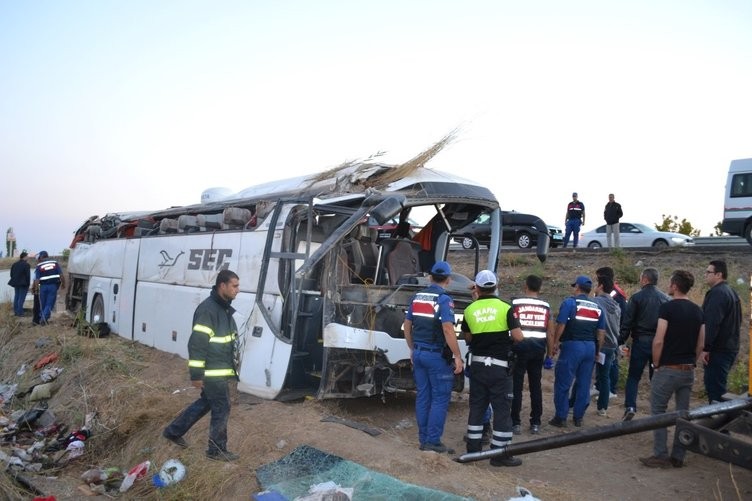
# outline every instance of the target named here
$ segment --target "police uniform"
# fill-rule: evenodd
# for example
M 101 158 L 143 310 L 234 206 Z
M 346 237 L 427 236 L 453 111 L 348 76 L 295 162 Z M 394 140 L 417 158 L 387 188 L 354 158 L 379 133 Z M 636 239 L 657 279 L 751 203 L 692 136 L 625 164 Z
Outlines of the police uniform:
M 406 313 L 405 320 L 410 322 L 411 327 L 408 340 L 412 339 L 412 351 L 413 373 L 416 386 L 416 416 L 421 450 L 429 450 L 448 453 L 450 449 L 441 443 L 454 381 L 454 370 L 451 364 L 442 354 L 446 345 L 443 324 L 448 323 L 454 324 L 454 304 L 452 299 L 441 286 L 433 282 L 429 287 L 417 293 L 413 298 Z M 440 261 L 435 264 L 431 271 L 432 276 L 449 276 L 452 270 L 447 263 Z
M 509 330 L 520 327 L 519 322 L 514 316 L 511 305 L 492 295 L 482 295 L 465 309 L 462 330 L 472 334 L 470 346 L 472 354 L 470 361 L 471 370 L 470 381 L 467 453 L 480 452 L 482 448 L 481 442 L 484 416 L 490 402 L 493 412 L 493 434 L 490 447 L 493 449 L 507 446 L 512 440 L 512 423 L 510 413 L 513 386 L 510 368 L 510 352 L 513 345 Z
M 514 397 L 511 413 L 513 425 L 521 425 L 521 418 L 522 396 L 525 376 L 527 373 L 531 404 L 530 421 L 531 426 L 540 426 L 543 408 L 541 381 L 543 364 L 546 352 L 547 330 L 550 317 L 550 306 L 548 302 L 535 297 L 522 297 L 512 299 L 512 305 L 515 315 L 519 320 L 524 338 L 522 342 L 514 344 L 513 350 L 516 355 L 513 373 Z
M 585 211 L 585 207 L 583 203 L 578 200 L 574 200 L 568 203 L 565 220 L 565 234 L 563 240 L 563 247 L 566 248 L 568 244 L 571 235 L 573 234 L 573 247 L 578 247 L 580 229 L 584 219 Z M 573 193 L 573 198 L 577 198 L 577 193 Z
M 598 331 L 605 329 L 605 319 L 600 306 L 583 293 L 564 299 L 556 320 L 557 324 L 565 324 L 560 340 L 560 353 L 555 369 L 554 398 L 555 416 L 551 423 L 563 427 L 569 412 L 569 398 L 573 383 L 575 384 L 576 399 L 574 403 L 573 414 L 576 425 L 580 424 L 590 400 L 590 389 L 597 347 Z M 586 283 L 593 286 L 589 278 L 581 276 L 576 281 L 577 286 Z
M 45 324 L 50 320 L 57 298 L 58 289 L 63 282 L 62 271 L 61 267 L 56 261 L 48 259 L 48 252 L 42 251 L 38 254 L 38 259 L 43 260 L 35 267 L 35 284 L 39 285 L 40 305 L 40 321 Z

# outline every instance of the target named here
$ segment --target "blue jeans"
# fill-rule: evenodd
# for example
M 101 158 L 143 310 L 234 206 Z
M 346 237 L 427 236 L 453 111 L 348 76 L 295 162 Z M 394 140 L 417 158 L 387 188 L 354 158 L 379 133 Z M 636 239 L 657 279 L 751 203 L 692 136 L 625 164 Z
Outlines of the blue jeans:
M 563 240 L 563 247 L 566 248 L 568 244 L 571 235 L 573 234 L 573 248 L 578 246 L 580 228 L 581 226 L 581 219 L 567 219 L 565 226 L 565 234 Z
M 42 283 L 39 288 L 40 292 L 40 306 L 41 310 L 40 319 L 43 324 L 49 321 L 57 299 L 57 295 L 59 284 L 46 284 Z
M 620 355 L 615 350 L 615 356 L 610 369 L 609 379 L 610 381 L 610 393 L 617 394 L 619 378 L 620 369 L 619 362 Z
M 575 384 L 574 391 L 576 395 L 574 403 L 573 415 L 575 419 L 582 419 L 589 403 L 593 367 L 595 359 L 595 353 L 596 345 L 594 341 L 563 341 L 561 345 L 559 357 L 555 367 L 554 398 L 555 416 L 564 421 L 567 417 L 569 410 L 569 397 L 571 386 Z
M 694 370 L 681 370 L 659 367 L 655 372 L 651 382 L 651 415 L 665 414 L 671 396 L 675 394 L 675 406 L 677 411 L 689 409 L 692 386 L 694 381 Z M 660 428 L 653 431 L 654 439 L 654 456 L 662 458 L 668 458 L 667 437 L 667 428 Z M 671 457 L 683 461 L 686 451 L 680 444 L 678 440 L 674 440 Z
M 452 367 L 441 355 L 441 353 L 416 349 L 413 353 L 413 371 L 416 387 L 416 418 L 418 427 L 420 444 L 440 444 L 443 433 L 454 380 Z
M 639 383 L 645 367 L 652 359 L 652 348 L 653 336 L 640 336 L 635 340 L 633 340 L 630 351 L 629 365 L 625 391 L 625 408 L 637 408 L 636 403 Z
M 608 407 L 610 388 L 610 378 L 611 368 L 615 358 L 615 353 L 616 349 L 602 348 L 601 351 L 605 356 L 604 364 L 596 364 L 596 387 L 600 392 L 598 397 L 597 404 L 597 409 L 607 409 Z
M 15 316 L 22 316 L 24 312 L 24 304 L 26 296 L 28 292 L 29 288 L 28 286 L 24 286 L 20 287 L 15 287 L 15 292 L 13 305 L 14 311 Z
M 738 353 L 732 352 L 710 352 L 710 356 L 709 363 L 705 365 L 704 372 L 704 384 L 709 402 L 718 402 L 722 401 L 722 396 L 727 392 L 727 381 L 728 375 Z
M 200 419 L 211 411 L 208 446 L 207 453 L 214 454 L 227 451 L 227 424 L 229 419 L 230 409 L 229 388 L 227 380 L 222 378 L 208 378 L 204 383 L 200 398 L 187 407 L 165 430 L 166 434 L 172 437 L 181 437 Z

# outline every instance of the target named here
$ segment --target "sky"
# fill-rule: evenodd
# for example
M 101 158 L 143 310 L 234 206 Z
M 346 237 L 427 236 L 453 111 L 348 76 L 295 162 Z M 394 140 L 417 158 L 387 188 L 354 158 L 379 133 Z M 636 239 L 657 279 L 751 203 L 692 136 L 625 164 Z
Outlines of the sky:
M 563 226 L 566 206 L 575 190 L 586 207 L 586 232 L 600 226 L 608 193 L 614 193 L 624 209 L 623 221 L 659 224 L 664 214 L 685 218 L 706 237 L 723 216 L 723 192 L 730 160 L 752 157 L 752 5 L 749 0 L 590 0 L 519 0 L 243 1 L 139 0 L 41 1 L 0 0 L 0 229 L 13 228 L 19 248 L 56 253 L 68 247 L 75 231 L 89 216 L 198 203 L 205 188 L 226 187 L 235 192 L 260 183 L 317 172 L 382 151 L 390 164 L 406 161 L 456 129 L 457 139 L 427 165 L 432 168 L 457 174 L 489 186 L 505 209 L 536 214 L 548 223 Z

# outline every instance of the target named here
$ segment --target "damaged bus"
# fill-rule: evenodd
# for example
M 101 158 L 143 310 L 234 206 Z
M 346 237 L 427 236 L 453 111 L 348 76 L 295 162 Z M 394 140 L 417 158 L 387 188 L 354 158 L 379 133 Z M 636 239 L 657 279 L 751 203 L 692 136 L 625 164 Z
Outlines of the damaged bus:
M 401 330 L 405 312 L 412 295 L 430 282 L 427 272 L 435 261 L 447 259 L 454 231 L 476 219 L 483 212 L 491 214 L 492 228 L 487 257 L 480 262 L 478 249 L 458 253 L 475 252 L 475 267 L 496 270 L 501 246 L 501 221 L 499 205 L 492 192 L 482 185 L 412 163 L 395 166 L 368 162 L 346 164 L 324 173 L 256 186 L 232 195 L 203 200 L 200 204 L 139 213 L 114 213 L 90 217 L 76 232 L 68 261 L 69 285 L 66 297 L 66 309 L 93 324 L 106 322 L 112 333 L 186 358 L 193 309 L 208 295 L 219 270 L 228 268 L 239 274 L 241 290 L 233 303 L 239 328 L 239 391 L 270 399 L 296 398 L 307 393 L 320 399 L 371 396 L 414 389 L 409 350 Z M 470 278 L 455 273 L 450 288 L 459 322 L 463 311 L 470 301 Z M 543 223 L 537 254 L 545 260 L 548 233 Z M 397 222 L 390 236 L 373 227 L 389 221 Z M 425 222 L 421 228 L 410 227 L 409 221 Z

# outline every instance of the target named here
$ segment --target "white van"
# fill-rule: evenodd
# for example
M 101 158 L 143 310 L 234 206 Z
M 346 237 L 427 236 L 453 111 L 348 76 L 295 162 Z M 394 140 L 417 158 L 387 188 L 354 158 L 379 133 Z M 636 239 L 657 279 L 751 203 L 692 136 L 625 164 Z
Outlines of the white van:
M 724 215 L 721 228 L 723 232 L 733 235 L 742 236 L 752 245 L 752 158 L 733 160 L 730 165 L 725 190 Z

